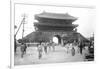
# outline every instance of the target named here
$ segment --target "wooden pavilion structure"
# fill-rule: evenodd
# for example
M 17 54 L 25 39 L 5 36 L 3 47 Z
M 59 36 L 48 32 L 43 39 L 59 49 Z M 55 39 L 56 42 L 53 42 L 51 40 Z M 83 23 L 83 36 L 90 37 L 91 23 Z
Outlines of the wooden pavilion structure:
M 64 14 L 60 13 L 59 14 L 57 13 L 53 13 L 43 12 L 39 14 L 36 14 L 35 16 L 35 20 L 36 18 L 37 22 L 34 22 L 34 26 L 36 31 L 31 33 L 22 39 L 26 40 L 26 42 L 30 42 L 28 41 L 33 42 L 45 41 L 43 42 L 51 41 L 52 40 L 54 36 L 58 38 L 59 42 L 59 43 L 63 45 L 65 43 L 62 41 L 67 40 L 69 40 L 73 38 L 75 39 L 81 37 L 81 35 L 80 37 L 76 29 L 76 28 L 78 25 L 77 24 L 73 24 L 73 22 L 77 20 L 77 18 L 68 14 L 69 13 Z
M 35 20 L 36 18 L 37 22 L 34 22 L 35 30 L 39 32 L 42 32 L 44 34 L 51 35 L 47 37 L 52 37 L 50 39 L 51 41 L 54 36 L 58 38 L 59 39 L 59 43 L 63 45 L 63 37 L 68 36 L 66 37 L 73 36 L 73 33 L 76 33 L 76 30 L 75 29 L 78 25 L 72 23 L 76 20 L 77 20 L 77 18 L 70 15 L 68 13 L 64 14 L 58 13 L 60 14 L 56 13 L 52 13 L 45 12 L 38 14 L 35 15 Z

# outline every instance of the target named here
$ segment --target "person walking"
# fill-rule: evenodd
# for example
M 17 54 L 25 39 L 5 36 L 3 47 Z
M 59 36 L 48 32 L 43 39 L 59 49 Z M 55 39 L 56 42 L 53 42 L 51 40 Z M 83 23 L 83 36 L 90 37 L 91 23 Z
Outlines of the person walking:
M 53 51 L 55 51 L 55 49 L 56 43 L 52 42 L 52 46 L 51 44 Z
M 23 55 L 26 53 L 27 45 L 24 43 L 22 43 L 21 48 L 21 56 L 23 59 Z
M 45 42 L 44 47 L 44 52 L 47 53 L 47 44 Z
M 73 46 L 71 50 L 72 56 L 76 55 L 75 54 L 75 50 Z
M 42 57 L 42 51 L 43 53 L 41 42 L 38 46 L 38 58 L 41 59 Z
M 66 44 L 65 47 L 67 51 L 67 55 L 69 52 L 69 44 Z
M 83 42 L 81 41 L 79 45 L 80 49 L 80 54 L 82 54 L 83 46 Z

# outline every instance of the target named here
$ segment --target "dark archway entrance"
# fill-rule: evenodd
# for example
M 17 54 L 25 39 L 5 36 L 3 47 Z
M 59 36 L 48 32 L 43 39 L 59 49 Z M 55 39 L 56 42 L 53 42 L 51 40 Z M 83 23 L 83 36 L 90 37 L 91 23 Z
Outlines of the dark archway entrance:
M 59 45 L 60 43 L 61 45 L 61 39 L 60 35 L 54 35 L 53 39 L 54 38 L 56 37 Z

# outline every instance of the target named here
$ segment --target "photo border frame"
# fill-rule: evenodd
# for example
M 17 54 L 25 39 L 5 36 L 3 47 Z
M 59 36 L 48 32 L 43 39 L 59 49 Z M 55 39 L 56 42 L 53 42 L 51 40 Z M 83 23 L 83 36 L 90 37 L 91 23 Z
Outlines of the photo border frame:
M 10 67 L 11 69 L 15 68 L 14 63 L 14 34 L 15 30 L 14 32 L 15 18 L 15 6 L 16 4 L 27 5 L 35 5 L 48 6 L 53 6 L 62 7 L 66 7 L 79 8 L 83 8 L 92 9 L 96 9 L 96 7 L 92 5 L 91 6 L 83 5 L 67 4 L 66 5 L 54 4 L 48 4 L 34 3 L 29 3 L 19 2 L 12 0 L 10 0 Z M 22 67 L 25 66 L 24 64 Z M 18 67 L 20 67 L 19 65 Z M 30 65 L 29 64 L 29 66 L 30 66 Z

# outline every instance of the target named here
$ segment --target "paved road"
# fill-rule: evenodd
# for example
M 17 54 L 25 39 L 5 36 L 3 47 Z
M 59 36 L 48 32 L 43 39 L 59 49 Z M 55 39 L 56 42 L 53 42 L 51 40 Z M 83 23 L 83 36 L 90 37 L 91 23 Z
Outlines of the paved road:
M 67 53 L 66 48 L 65 47 L 57 46 L 56 45 L 55 51 L 51 50 L 49 50 L 49 52 L 47 54 L 43 53 L 43 55 L 41 59 L 38 59 L 38 55 L 37 48 L 33 47 L 29 47 L 27 50 L 27 52 L 24 56 L 24 58 L 21 58 L 20 55 L 21 55 L 20 48 L 17 49 L 17 54 L 15 56 L 15 60 L 14 58 L 15 62 L 15 65 L 20 65 L 33 64 L 47 63 L 53 63 L 66 62 L 74 62 L 83 61 L 84 60 L 82 55 L 81 55 L 78 53 L 75 54 L 75 56 L 72 56 L 71 53 Z

